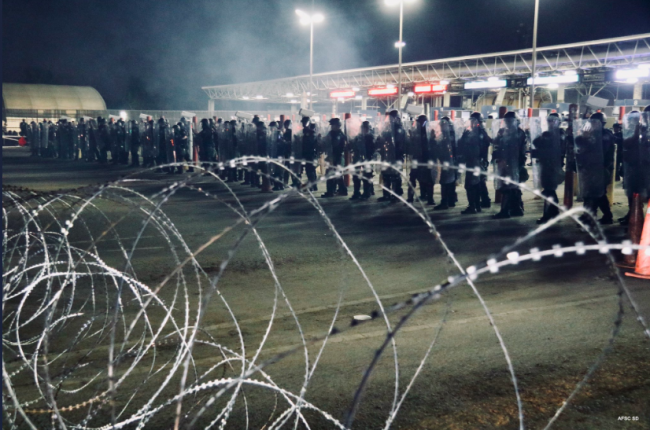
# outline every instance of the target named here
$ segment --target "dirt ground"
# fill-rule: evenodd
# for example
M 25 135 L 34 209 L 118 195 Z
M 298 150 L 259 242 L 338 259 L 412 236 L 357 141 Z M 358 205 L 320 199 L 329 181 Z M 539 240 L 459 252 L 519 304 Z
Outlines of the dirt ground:
M 277 289 L 258 242 L 250 232 L 243 240 L 222 275 L 202 322 L 188 380 L 209 371 L 201 382 L 237 377 L 241 371 L 240 359 L 215 367 L 230 350 L 263 364 L 268 379 L 256 372 L 250 380 L 269 381 L 298 396 L 310 372 L 304 400 L 344 423 L 355 392 L 388 331 L 383 316 L 351 328 L 352 317 L 380 311 L 375 293 L 384 307 L 401 302 L 460 273 L 421 219 L 403 204 L 352 202 L 343 197 L 317 200 L 363 270 L 362 274 L 310 202 L 294 194 L 255 225 L 270 257 L 281 289 Z M 475 284 L 500 331 L 515 370 L 526 428 L 543 428 L 604 352 L 604 361 L 552 426 L 558 429 L 650 429 L 650 344 L 625 297 L 620 331 L 612 338 L 619 312 L 619 283 L 604 254 L 592 252 L 582 256 L 571 254 L 525 262 L 477 277 Z M 363 393 L 353 428 L 384 428 L 393 408 L 397 383 L 397 402 L 418 372 L 390 427 L 402 429 L 519 429 L 517 401 L 503 351 L 479 301 L 469 285 L 463 282 L 420 309 L 395 336 L 395 348 L 384 349 Z M 467 200 L 460 186 L 458 207 L 442 213 L 425 208 L 443 240 L 463 267 L 481 263 L 536 227 L 543 203 L 525 193 L 525 217 L 493 221 L 496 205 L 478 215 L 460 216 Z M 67 236 L 72 246 L 95 252 L 107 266 L 123 271 L 127 262 L 120 246 L 130 251 L 140 230 L 148 202 L 124 190 L 110 188 L 85 211 Z M 237 221 L 238 201 L 211 177 L 197 176 L 160 206 L 170 223 L 160 228 L 177 231 L 189 249 L 194 251 Z M 30 158 L 23 148 L 3 149 L 3 187 L 24 197 L 32 190 L 38 194 L 106 183 L 136 172 L 128 168 Z M 123 419 L 139 410 L 165 381 L 170 363 L 179 351 L 177 334 L 169 337 L 131 371 L 128 353 L 116 369 L 117 376 L 128 374 L 114 398 Z M 108 341 L 104 335 L 102 342 L 82 341 L 51 365 L 52 373 L 67 371 L 71 363 L 84 363 L 61 385 L 70 390 L 85 386 L 80 392 L 58 396 L 59 407 L 78 404 L 105 390 Z M 187 255 L 180 241 L 149 225 L 143 232 L 130 261 L 137 280 L 155 289 Z M 237 394 L 225 428 L 268 428 L 289 406 L 281 394 L 262 385 L 248 384 Z M 172 309 L 174 320 L 191 326 L 208 284 L 188 265 L 156 295 Z M 81 278 L 74 296 L 65 294 L 75 308 L 106 318 L 117 289 Z M 520 253 L 594 241 L 570 220 L 563 220 L 516 250 Z M 247 227 L 241 223 L 196 256 L 200 266 L 212 280 Z M 9 373 L 18 371 L 11 383 L 21 401 L 39 399 L 33 378 L 18 369 L 21 364 L 14 347 L 3 347 L 3 361 Z M 159 192 L 181 178 L 149 172 L 119 184 L 160 203 Z M 108 401 L 61 413 L 68 423 L 79 423 L 90 409 L 94 412 L 87 426 L 110 424 Z M 237 184 L 231 188 L 249 213 L 276 196 Z M 648 280 L 624 279 L 646 320 L 650 319 L 650 290 Z M 188 424 L 210 397 L 224 387 L 220 384 L 188 397 L 183 406 L 184 424 Z M 203 428 L 219 415 L 234 392 L 231 388 L 201 415 L 196 428 Z M 301 409 L 305 420 L 297 428 L 337 428 L 320 411 Z M 175 403 L 154 415 L 144 428 L 173 428 Z M 80 318 L 52 339 L 50 357 L 64 350 L 67 333 L 77 333 L 84 324 Z M 122 294 L 124 326 L 136 316 L 141 307 L 127 288 Z M 36 413 L 48 404 L 41 399 L 26 406 L 39 429 L 52 425 L 50 414 Z M 180 369 L 154 404 L 159 405 L 179 392 Z M 58 203 L 54 215 L 42 214 L 43 223 L 69 218 L 70 208 Z M 618 182 L 613 207 L 615 218 L 625 215 L 624 195 Z M 609 241 L 619 242 L 627 238 L 623 226 L 604 226 Z M 151 306 L 146 313 L 153 326 L 163 325 L 163 307 Z M 24 339 L 44 331 L 39 319 L 20 332 Z M 123 347 L 139 345 L 144 328 L 140 322 Z M 43 301 L 38 288 L 22 312 L 34 312 Z M 407 312 L 408 306 L 387 315 L 392 328 Z M 4 316 L 19 308 L 17 299 L 4 303 Z M 20 226 L 20 218 L 13 211 L 7 219 L 10 229 Z M 320 355 L 323 339 L 333 324 L 341 333 L 329 337 Z M 88 188 L 67 193 L 86 198 L 96 190 Z M 4 255 L 4 271 L 17 262 L 15 256 Z M 295 414 L 283 426 L 294 427 Z M 7 332 L 10 317 L 5 317 L 2 328 Z M 434 339 L 428 359 L 420 365 Z M 163 333 L 174 332 L 167 322 Z

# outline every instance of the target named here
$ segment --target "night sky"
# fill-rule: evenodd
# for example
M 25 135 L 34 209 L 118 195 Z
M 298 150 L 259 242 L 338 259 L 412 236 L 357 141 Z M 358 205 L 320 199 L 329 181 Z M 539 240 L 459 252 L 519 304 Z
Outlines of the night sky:
M 309 73 L 309 28 L 300 25 L 294 11 L 297 7 L 310 11 L 311 1 L 194 0 L 178 1 L 163 0 L 109 1 L 87 0 L 4 0 L 2 8 L 3 82 L 64 84 L 93 86 L 102 94 L 109 108 L 154 109 L 207 109 L 207 97 L 200 86 L 270 79 Z M 404 62 L 530 48 L 535 0 L 417 0 L 405 6 Z M 314 73 L 343 69 L 397 63 L 397 53 L 393 45 L 398 37 L 398 7 L 387 7 L 382 0 L 315 0 L 315 11 L 325 14 L 325 21 L 315 28 Z M 645 33 L 650 33 L 650 0 L 541 0 L 538 46 L 550 45 Z

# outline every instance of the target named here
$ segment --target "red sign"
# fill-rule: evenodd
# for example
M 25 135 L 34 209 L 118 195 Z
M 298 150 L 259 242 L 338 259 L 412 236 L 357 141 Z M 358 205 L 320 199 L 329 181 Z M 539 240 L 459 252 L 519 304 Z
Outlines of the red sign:
M 342 98 L 346 98 L 355 97 L 356 93 L 355 91 L 349 90 L 341 90 L 337 91 L 334 91 L 330 92 L 330 98 L 336 98 L 334 99 Z
M 415 86 L 413 92 L 419 94 L 424 93 L 428 93 L 445 92 L 447 89 L 447 84 L 420 84 Z
M 371 96 L 379 96 L 396 95 L 398 92 L 397 86 L 392 88 L 373 88 L 368 90 L 368 95 Z

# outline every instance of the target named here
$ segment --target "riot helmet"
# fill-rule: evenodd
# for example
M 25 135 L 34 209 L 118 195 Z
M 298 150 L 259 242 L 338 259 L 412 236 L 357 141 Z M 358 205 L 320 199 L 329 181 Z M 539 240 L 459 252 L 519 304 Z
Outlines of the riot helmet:
M 482 123 L 484 120 L 482 114 L 479 112 L 475 111 L 470 115 L 470 119 L 473 119 L 480 123 Z M 450 121 L 449 117 L 443 117 L 445 118 Z
M 597 112 L 593 114 L 592 114 L 589 119 L 592 120 L 598 120 L 603 124 L 601 125 L 605 125 L 607 119 L 605 114 L 602 112 Z
M 519 127 L 520 122 L 519 121 L 518 115 L 513 111 L 508 111 L 504 116 L 504 123 L 506 127 L 507 128 L 511 129 Z

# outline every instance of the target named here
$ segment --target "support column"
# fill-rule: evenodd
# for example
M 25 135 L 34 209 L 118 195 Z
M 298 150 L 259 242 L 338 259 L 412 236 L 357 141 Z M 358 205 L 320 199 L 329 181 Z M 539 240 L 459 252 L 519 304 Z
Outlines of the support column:
M 565 89 L 563 86 L 559 86 L 557 90 L 557 97 L 556 103 L 564 103 L 565 101 Z
M 450 94 L 447 93 L 443 95 L 443 107 L 449 107 L 450 103 Z
M 367 110 L 367 102 L 368 98 L 366 97 L 362 97 L 361 102 L 361 109 L 363 110 Z
M 308 109 L 307 94 L 308 93 L 304 92 L 301 95 L 301 101 L 300 105 L 301 109 Z
M 634 84 L 633 95 L 633 99 L 638 100 L 642 100 L 643 98 L 643 82 L 638 82 Z
M 209 99 L 208 104 L 208 111 L 212 112 L 212 111 L 216 110 L 214 108 L 214 99 Z
M 503 103 L 506 93 L 506 88 L 502 88 L 501 90 L 500 88 L 498 95 L 495 100 L 494 103 L 494 105 L 503 105 Z

